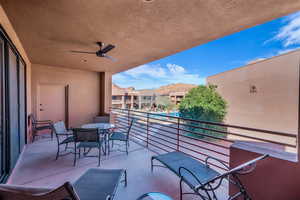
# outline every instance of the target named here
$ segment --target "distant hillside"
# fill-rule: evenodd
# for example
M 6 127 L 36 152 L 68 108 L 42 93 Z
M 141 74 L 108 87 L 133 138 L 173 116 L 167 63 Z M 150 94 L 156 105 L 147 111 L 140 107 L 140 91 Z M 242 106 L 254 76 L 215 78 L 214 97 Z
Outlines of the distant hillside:
M 197 85 L 191 84 L 179 83 L 175 83 L 177 84 L 173 84 L 162 86 L 156 89 L 142 90 L 138 90 L 139 92 L 156 93 L 162 95 L 168 95 L 169 93 L 176 92 L 187 92 L 191 89 L 197 87 Z

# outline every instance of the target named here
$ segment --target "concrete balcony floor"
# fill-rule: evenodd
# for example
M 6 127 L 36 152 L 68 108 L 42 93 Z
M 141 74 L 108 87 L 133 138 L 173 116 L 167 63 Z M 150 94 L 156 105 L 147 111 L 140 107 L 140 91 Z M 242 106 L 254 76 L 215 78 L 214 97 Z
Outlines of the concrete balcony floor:
M 89 168 L 97 167 L 97 158 L 87 157 L 79 159 L 75 168 L 73 165 L 73 155 L 71 154 L 60 157 L 56 162 L 55 159 L 57 145 L 55 140 L 44 138 L 39 140 L 32 144 L 28 144 L 8 181 L 9 184 L 43 187 L 56 187 L 67 181 L 74 181 Z M 141 195 L 148 192 L 155 191 L 166 193 L 176 200 L 179 199 L 179 179 L 169 170 L 162 168 L 154 168 L 154 172 L 152 174 L 150 167 L 151 166 L 150 161 L 151 156 L 156 154 L 155 152 L 144 147 L 136 143 L 130 142 L 129 155 L 125 153 L 117 151 L 113 151 L 109 156 L 102 156 L 100 168 L 106 169 L 119 168 L 123 168 L 127 169 L 128 175 L 128 186 L 125 188 L 121 182 L 119 185 L 115 200 L 134 200 Z M 218 191 L 218 195 L 220 199 L 227 199 L 227 186 L 222 186 Z M 199 199 L 197 196 L 187 195 L 183 199 Z M 185 191 L 190 190 L 186 186 Z M 114 148 L 119 149 L 116 145 Z M 92 150 L 90 154 L 94 154 Z

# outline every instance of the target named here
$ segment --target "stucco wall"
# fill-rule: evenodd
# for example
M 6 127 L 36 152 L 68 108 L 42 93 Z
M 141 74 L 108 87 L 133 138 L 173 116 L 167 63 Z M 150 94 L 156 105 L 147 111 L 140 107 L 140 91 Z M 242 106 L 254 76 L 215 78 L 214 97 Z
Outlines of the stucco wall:
M 27 55 L 16 33 L 7 16 L 1 5 L 0 6 L 0 23 L 3 28 L 8 35 L 11 40 L 21 55 L 24 60 L 26 64 L 27 72 L 26 70 L 27 76 L 27 113 L 30 114 L 31 112 L 31 83 L 31 64 Z
M 212 76 L 208 77 L 207 81 L 208 83 L 217 85 L 217 90 L 225 99 L 228 103 L 228 113 L 226 116 L 226 123 L 256 128 L 295 133 L 297 133 L 298 113 L 298 95 L 299 91 L 298 87 L 299 66 L 300 50 L 266 60 Z M 256 92 L 252 93 L 250 91 L 251 86 L 256 86 Z
M 99 77 L 99 73 L 95 72 L 84 71 L 43 65 L 32 64 L 32 104 L 33 112 L 37 115 L 37 89 L 39 84 L 62 84 L 70 86 L 69 96 L 69 114 L 70 126 L 76 127 L 93 120 L 93 117 L 97 116 L 99 112 L 99 95 L 100 88 Z M 53 99 L 53 107 L 55 110 L 55 99 Z

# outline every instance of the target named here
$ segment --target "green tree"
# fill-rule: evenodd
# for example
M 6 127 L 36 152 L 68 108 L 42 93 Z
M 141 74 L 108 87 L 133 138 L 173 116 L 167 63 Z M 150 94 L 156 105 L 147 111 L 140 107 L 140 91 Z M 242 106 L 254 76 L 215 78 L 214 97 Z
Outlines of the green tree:
M 179 109 L 181 117 L 186 118 L 197 120 L 207 121 L 214 122 L 223 122 L 226 115 L 227 105 L 226 101 L 217 93 L 216 88 L 214 85 L 204 86 L 202 85 L 195 88 L 191 89 L 179 105 Z M 200 123 L 194 122 L 187 122 L 190 124 L 201 127 L 217 129 L 218 130 L 223 129 L 222 127 Z M 193 131 L 211 134 L 216 135 L 217 134 L 223 136 L 223 135 L 216 132 L 202 129 L 197 129 L 193 128 Z

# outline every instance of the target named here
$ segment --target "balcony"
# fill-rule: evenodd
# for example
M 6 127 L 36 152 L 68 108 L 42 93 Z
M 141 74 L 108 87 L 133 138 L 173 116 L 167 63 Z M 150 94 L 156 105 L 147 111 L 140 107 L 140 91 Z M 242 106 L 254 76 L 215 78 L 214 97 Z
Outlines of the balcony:
M 135 199 L 142 194 L 151 191 L 157 191 L 166 193 L 175 199 L 179 199 L 179 178 L 168 170 L 162 168 L 154 169 L 153 173 L 151 172 L 150 163 L 151 156 L 161 153 L 173 151 L 182 151 L 203 162 L 206 156 L 212 156 L 221 160 L 228 165 L 231 165 L 230 159 L 234 160 L 230 154 L 230 147 L 237 140 L 232 137 L 238 137 L 256 144 L 258 143 L 265 146 L 280 149 L 287 147 L 295 148 L 295 135 L 291 135 L 286 133 L 276 133 L 265 130 L 261 130 L 235 126 L 191 120 L 175 117 L 167 117 L 163 115 L 131 110 L 112 108 L 110 113 L 114 116 L 115 124 L 121 129 L 128 125 L 130 119 L 135 118 L 136 120 L 131 132 L 130 151 L 128 156 L 127 154 L 117 151 L 117 147 L 109 156 L 102 156 L 101 164 L 100 168 L 123 168 L 128 170 L 128 185 L 125 189 L 121 184 L 119 186 L 116 199 Z M 91 158 L 80 158 L 75 168 L 72 165 L 73 159 L 73 155 L 62 156 L 55 162 L 56 148 L 56 141 L 48 138 L 42 138 L 36 142 L 27 145 L 17 165 L 9 179 L 8 183 L 13 184 L 29 186 L 37 186 L 56 187 L 67 181 L 74 181 L 87 169 L 93 167 L 97 167 L 97 159 Z M 229 128 L 251 131 L 258 133 L 272 134 L 282 138 L 279 141 L 241 135 L 236 132 L 228 132 Z M 218 191 L 218 197 L 223 200 L 228 198 L 229 187 L 226 181 Z M 215 163 L 210 163 L 214 168 L 221 172 L 227 170 Z M 212 131 L 220 135 L 215 135 L 211 132 L 199 133 L 199 127 L 202 130 Z M 283 138 L 290 138 L 290 143 L 279 142 Z M 200 124 L 206 124 L 206 126 L 198 126 Z M 186 186 L 185 190 L 190 190 Z M 291 155 L 291 153 L 285 152 L 287 154 Z
M 61 156 L 57 161 L 55 160 L 56 150 L 56 141 L 48 138 L 41 138 L 38 141 L 28 145 L 22 155 L 17 165 L 8 181 L 9 184 L 14 184 L 28 186 L 34 186 L 39 187 L 43 186 L 48 187 L 56 187 L 67 181 L 74 181 L 86 170 L 90 168 L 97 167 L 97 159 L 93 158 L 80 158 L 75 168 L 73 165 L 73 155 Z M 179 178 L 168 170 L 161 168 L 154 169 L 152 174 L 150 160 L 151 156 L 163 151 L 155 151 L 140 144 L 135 142 L 134 139 L 130 143 L 130 150 L 129 154 L 116 151 L 111 153 L 109 156 L 102 156 L 101 164 L 100 168 L 105 169 L 123 168 L 128 170 L 128 185 L 125 189 L 120 183 L 115 200 L 130 200 L 135 199 L 141 195 L 150 191 L 158 191 L 166 193 L 175 199 L 179 199 Z M 225 184 L 218 192 L 218 195 L 221 200 L 226 199 L 228 189 Z

